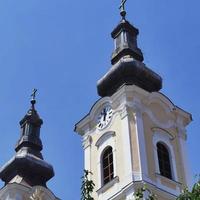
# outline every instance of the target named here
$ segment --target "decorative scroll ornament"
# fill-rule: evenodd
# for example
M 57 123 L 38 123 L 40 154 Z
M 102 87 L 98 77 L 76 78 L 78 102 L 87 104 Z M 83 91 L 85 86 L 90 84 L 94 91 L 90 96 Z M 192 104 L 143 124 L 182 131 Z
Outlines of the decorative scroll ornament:
M 91 145 L 92 141 L 92 137 L 88 135 L 83 139 L 82 144 L 84 149 L 85 149 L 89 146 Z
M 36 189 L 32 195 L 30 196 L 30 200 L 45 200 L 43 199 L 44 193 L 41 189 L 40 189 Z

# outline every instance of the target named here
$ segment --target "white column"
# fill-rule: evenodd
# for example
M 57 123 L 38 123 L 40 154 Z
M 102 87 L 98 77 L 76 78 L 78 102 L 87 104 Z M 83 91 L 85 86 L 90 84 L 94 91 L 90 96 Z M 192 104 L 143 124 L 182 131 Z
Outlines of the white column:
M 91 146 L 92 140 L 91 136 L 87 135 L 89 136 L 87 136 L 83 138 L 83 142 L 82 145 L 83 143 L 84 155 L 84 169 L 90 171 L 91 171 Z
M 192 182 L 191 173 L 189 165 L 188 156 L 188 152 L 186 146 L 186 137 L 187 139 L 186 129 L 184 127 L 180 127 L 178 128 L 179 132 L 178 135 L 181 148 L 181 157 L 183 164 L 184 172 L 186 180 L 186 183 L 189 188 L 193 187 L 192 186 Z
M 127 105 L 124 105 L 120 115 L 121 115 L 122 131 L 121 130 L 122 136 L 123 141 L 122 139 L 123 154 L 124 160 L 123 159 L 124 167 L 124 173 L 125 171 L 124 177 L 126 182 L 128 183 L 132 181 L 132 161 L 131 150 L 130 133 L 129 120 L 127 108 Z
M 142 115 L 142 110 L 140 102 L 138 101 L 139 102 L 134 102 L 133 107 L 135 114 L 135 118 L 136 134 L 138 147 L 138 151 L 140 166 L 140 173 L 138 174 L 133 174 L 134 178 L 135 181 L 140 180 L 144 180 L 148 179 L 148 165 L 146 151 L 146 146 L 144 132 L 144 127 Z

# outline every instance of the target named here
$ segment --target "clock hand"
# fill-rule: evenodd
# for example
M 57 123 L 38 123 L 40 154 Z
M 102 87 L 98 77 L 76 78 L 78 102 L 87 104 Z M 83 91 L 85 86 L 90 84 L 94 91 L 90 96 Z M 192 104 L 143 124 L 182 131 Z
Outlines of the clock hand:
M 104 114 L 103 119 L 104 122 L 106 120 L 107 112 L 106 114 L 106 109 L 103 110 L 103 116 Z

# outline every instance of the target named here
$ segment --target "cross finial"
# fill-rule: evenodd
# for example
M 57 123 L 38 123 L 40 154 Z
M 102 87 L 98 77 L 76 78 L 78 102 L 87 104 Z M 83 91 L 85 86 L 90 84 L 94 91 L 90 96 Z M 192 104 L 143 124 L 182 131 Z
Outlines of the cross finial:
M 121 0 L 121 4 L 119 8 L 120 9 L 120 13 L 122 17 L 122 19 L 126 20 L 125 19 L 126 13 L 125 8 L 125 4 L 127 0 Z
M 36 97 L 37 89 L 33 89 L 31 96 L 32 97 L 31 99 L 31 103 L 33 106 L 36 102 L 36 98 L 35 100 Z
M 34 99 L 35 101 L 36 93 L 37 93 L 37 89 L 34 88 L 31 95 L 33 101 Z

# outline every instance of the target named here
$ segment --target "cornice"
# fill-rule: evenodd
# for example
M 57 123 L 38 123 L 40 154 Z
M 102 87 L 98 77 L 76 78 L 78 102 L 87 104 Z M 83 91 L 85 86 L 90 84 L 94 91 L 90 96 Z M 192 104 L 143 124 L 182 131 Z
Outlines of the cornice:
M 105 97 L 98 100 L 92 107 L 89 113 L 80 121 L 76 124 L 75 131 L 82 136 L 92 129 L 95 118 L 99 110 L 103 105 L 107 104 L 111 104 L 111 105 L 115 111 L 113 112 L 119 112 L 121 118 L 125 117 L 128 113 L 126 112 L 128 107 L 132 108 L 134 112 L 146 113 L 155 124 L 160 127 L 164 129 L 172 128 L 177 126 L 175 118 L 182 117 L 182 123 L 184 127 L 188 125 L 191 121 L 191 115 L 187 112 L 174 105 L 171 100 L 160 92 L 154 92 L 150 93 L 134 85 L 123 85 L 117 92 L 110 97 Z M 169 119 L 167 122 L 162 122 L 158 119 L 156 117 L 153 112 L 148 108 L 152 103 L 156 103 L 160 105 L 164 110 Z M 171 117 L 174 116 L 174 119 Z

